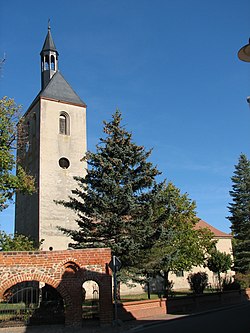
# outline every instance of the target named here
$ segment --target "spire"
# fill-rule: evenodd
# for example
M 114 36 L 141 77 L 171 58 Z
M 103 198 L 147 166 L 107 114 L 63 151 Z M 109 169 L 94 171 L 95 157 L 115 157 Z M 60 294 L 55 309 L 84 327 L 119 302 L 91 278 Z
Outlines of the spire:
M 47 85 L 52 77 L 58 70 L 58 53 L 56 49 L 55 44 L 52 37 L 51 32 L 50 24 L 50 20 L 48 20 L 48 30 L 43 46 L 41 53 L 40 52 L 41 58 L 41 69 L 42 89 L 44 89 Z
M 44 51 L 48 51 L 48 50 L 56 52 L 58 55 L 58 53 L 55 46 L 51 33 L 50 22 L 50 20 L 48 20 L 48 30 L 46 38 L 42 49 L 41 53 Z

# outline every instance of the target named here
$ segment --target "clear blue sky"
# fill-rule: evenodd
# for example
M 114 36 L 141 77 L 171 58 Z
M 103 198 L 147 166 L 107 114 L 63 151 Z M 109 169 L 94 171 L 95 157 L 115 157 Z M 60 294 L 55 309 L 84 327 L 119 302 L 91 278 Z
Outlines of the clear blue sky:
M 250 36 L 250 0 L 122 0 L 27 1 L 1 1 L 0 16 L 0 56 L 6 55 L 6 61 L 0 82 L 1 94 L 14 98 L 18 104 L 22 104 L 24 112 L 40 90 L 40 53 L 47 31 L 47 22 L 50 17 L 52 34 L 59 54 L 59 67 L 64 76 L 78 94 L 87 103 L 88 149 L 93 151 L 102 134 L 103 120 L 109 120 L 117 107 L 121 110 L 125 127 L 133 133 L 133 139 L 137 144 L 153 149 L 151 159 L 162 173 L 162 177 L 173 183 L 197 203 L 197 215 L 213 226 L 225 232 L 230 232 L 230 224 L 226 217 L 229 213 L 227 206 L 230 201 L 231 177 L 240 154 L 244 152 L 250 159 L 250 109 L 245 98 L 250 95 L 250 63 L 244 63 L 237 58 L 237 51 L 247 43 Z M 13 232 L 14 209 L 13 205 L 0 215 L 0 227 L 8 232 Z

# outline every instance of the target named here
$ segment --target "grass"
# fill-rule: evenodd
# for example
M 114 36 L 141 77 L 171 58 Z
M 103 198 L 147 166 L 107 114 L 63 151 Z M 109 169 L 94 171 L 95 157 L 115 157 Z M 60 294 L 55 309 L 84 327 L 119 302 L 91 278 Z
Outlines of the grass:
M 23 309 L 25 308 L 25 303 L 0 303 L 0 311 L 6 310 L 10 310 Z
M 143 300 L 148 300 L 148 294 L 146 293 L 141 293 L 143 294 L 139 294 L 133 295 L 134 294 L 126 295 L 122 295 L 121 298 L 120 302 L 138 301 Z M 182 290 L 172 290 L 170 294 L 170 297 L 178 297 L 189 296 L 193 294 L 193 291 L 189 289 L 184 289 L 186 290 L 180 289 Z M 150 294 L 150 300 L 158 299 L 160 295 L 154 293 Z M 208 289 L 207 288 L 204 292 L 205 294 L 214 292 L 214 290 Z
M 124 302 L 133 301 L 148 300 L 148 294 L 146 293 L 141 293 L 143 294 L 131 295 L 122 295 L 121 298 L 121 300 L 119 301 Z M 151 298 L 149 299 L 157 299 L 159 298 L 158 294 L 150 294 Z

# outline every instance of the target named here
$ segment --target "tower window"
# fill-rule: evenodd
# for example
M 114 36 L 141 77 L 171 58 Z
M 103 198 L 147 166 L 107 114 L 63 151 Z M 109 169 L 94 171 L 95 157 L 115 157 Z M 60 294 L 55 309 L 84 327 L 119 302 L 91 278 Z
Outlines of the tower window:
M 45 57 L 44 70 L 49 70 L 49 57 L 47 54 Z
M 70 130 L 68 129 L 70 129 L 69 118 L 68 114 L 65 112 L 61 112 L 59 118 L 59 133 L 64 135 L 68 135 L 70 134 Z
M 63 157 L 64 158 L 60 158 L 59 161 L 59 166 L 64 169 L 65 169 L 69 168 L 70 164 L 69 160 L 67 158 Z
M 51 59 L 51 70 L 55 70 L 55 58 L 52 54 Z

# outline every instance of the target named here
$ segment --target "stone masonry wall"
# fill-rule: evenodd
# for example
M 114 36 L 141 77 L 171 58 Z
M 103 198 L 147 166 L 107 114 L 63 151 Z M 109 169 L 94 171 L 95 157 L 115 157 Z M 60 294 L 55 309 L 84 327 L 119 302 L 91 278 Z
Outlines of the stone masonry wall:
M 111 259 L 111 254 L 110 249 L 103 249 L 90 249 L 76 250 L 54 251 L 16 252 L 0 252 L 0 298 L 3 298 L 3 294 L 7 289 L 20 282 L 33 280 L 46 283 L 57 289 L 63 298 L 65 303 L 65 321 L 67 325 L 80 325 L 82 320 L 82 310 L 81 306 L 82 302 L 82 284 L 88 280 L 93 280 L 99 285 L 100 319 L 100 323 L 110 323 L 112 320 L 112 297 L 111 276 L 108 264 Z

